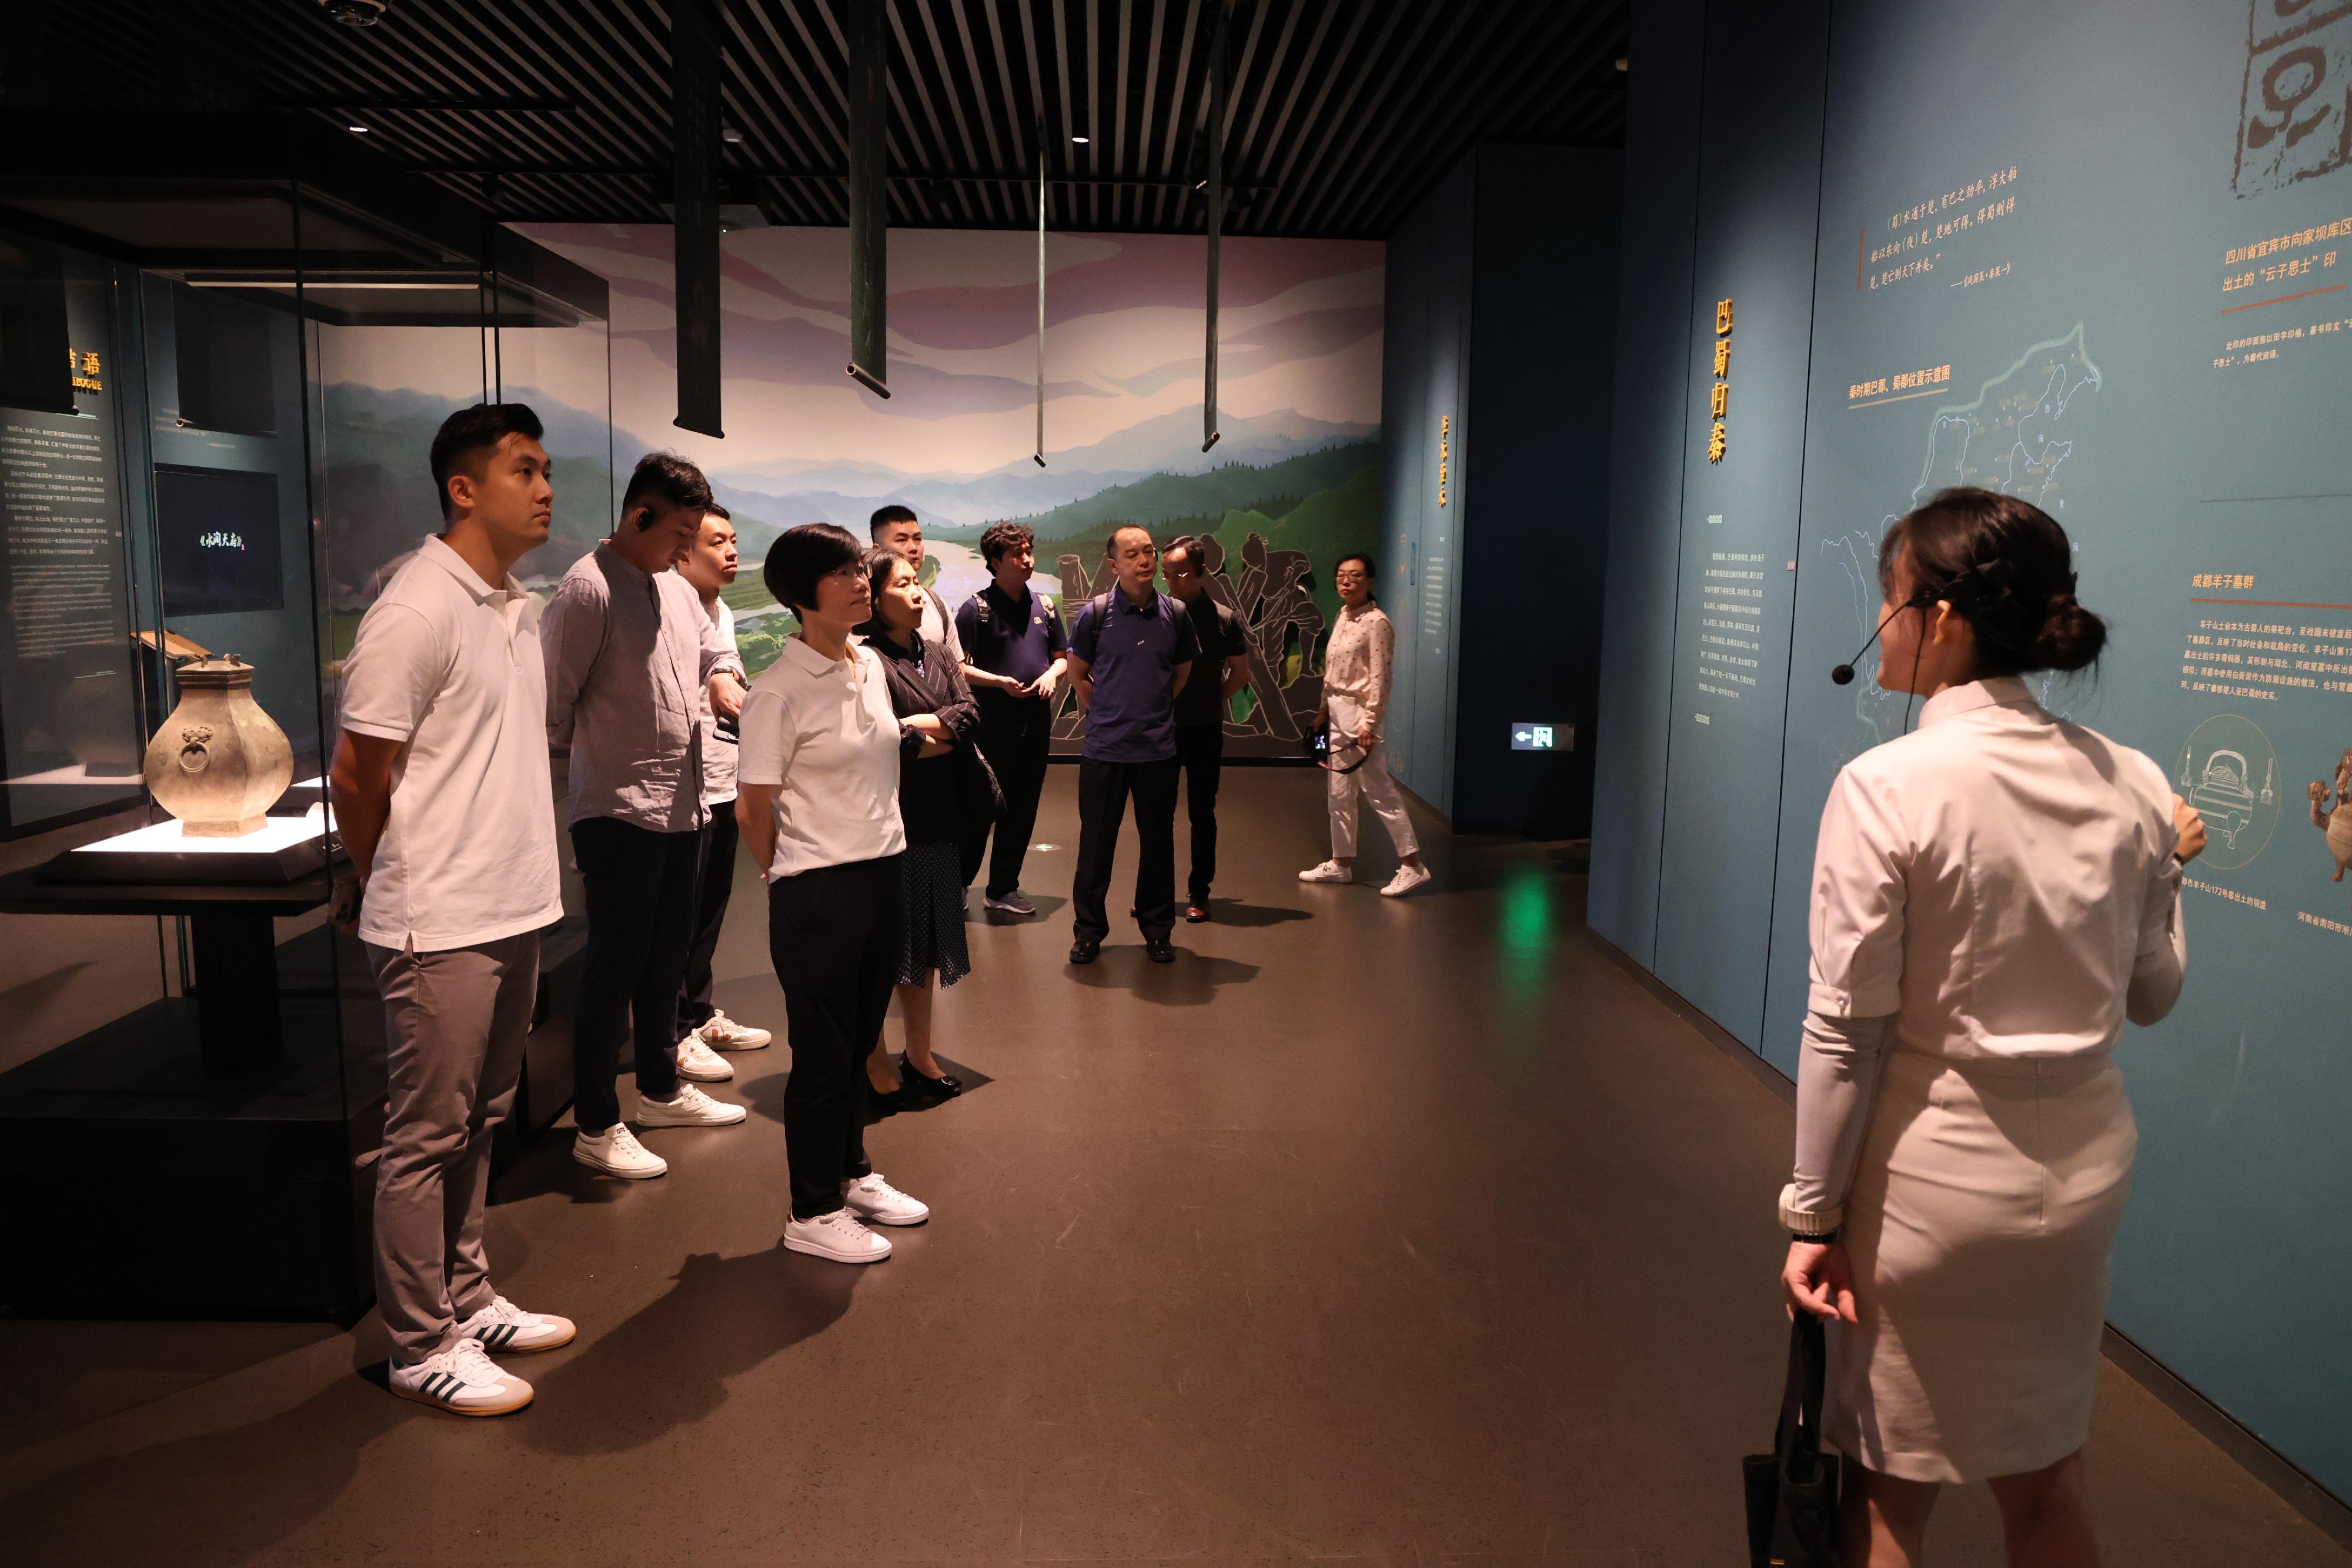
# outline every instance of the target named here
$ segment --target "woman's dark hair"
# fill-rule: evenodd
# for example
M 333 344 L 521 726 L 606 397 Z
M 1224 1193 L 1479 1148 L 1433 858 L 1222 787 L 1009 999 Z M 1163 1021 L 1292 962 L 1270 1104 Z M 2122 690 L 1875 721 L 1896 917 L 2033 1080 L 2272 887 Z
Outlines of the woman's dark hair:
M 1891 593 L 1898 564 L 1907 557 L 1917 606 L 1947 601 L 1968 621 L 1978 641 L 1979 674 L 1991 676 L 2078 671 L 2096 664 L 2107 637 L 2106 622 L 2076 600 L 2072 546 L 2061 526 L 2031 502 L 1979 487 L 1944 489 L 1889 528 L 1880 546 L 1879 567 L 1882 586 Z
M 868 579 L 872 612 L 869 619 L 856 629 L 857 634 L 868 637 L 886 636 L 897 641 L 899 630 L 889 625 L 881 612 L 883 593 L 896 567 L 905 564 L 904 557 L 896 551 L 883 547 L 876 547 L 864 553 L 863 561 Z M 912 640 L 919 641 L 920 632 L 917 630 Z
M 1378 580 L 1377 564 L 1370 555 L 1361 552 L 1349 552 L 1339 557 L 1333 564 L 1334 573 L 1352 560 L 1362 566 L 1364 575 L 1376 589 Z M 1368 592 L 1368 601 L 1377 605 L 1378 601 L 1376 593 Z
M 779 536 L 771 548 L 761 570 L 763 582 L 777 601 L 797 612 L 816 604 L 819 581 L 843 569 L 859 564 L 866 550 L 846 529 L 823 523 L 796 526 Z

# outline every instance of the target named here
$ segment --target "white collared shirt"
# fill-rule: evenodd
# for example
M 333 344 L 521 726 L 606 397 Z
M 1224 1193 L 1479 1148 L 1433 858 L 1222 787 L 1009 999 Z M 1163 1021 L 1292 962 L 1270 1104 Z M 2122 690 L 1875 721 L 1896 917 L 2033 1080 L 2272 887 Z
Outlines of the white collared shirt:
M 537 606 L 512 579 L 493 589 L 444 540 L 430 537 L 365 614 L 340 679 L 341 726 L 354 733 L 404 743 L 394 766 L 389 815 L 376 848 L 358 928 L 362 939 L 377 946 L 432 952 L 482 944 L 549 925 L 562 917 L 551 779 L 545 740 L 545 684 Z
M 2146 756 L 2045 712 L 2020 679 L 1997 679 L 1948 689 L 1927 703 L 1916 732 L 1867 751 L 1840 772 L 1822 815 L 1812 888 L 1811 1010 L 1834 1018 L 1893 1017 L 1895 1049 L 1950 1059 L 2078 1057 L 2109 1051 L 2120 1035 L 2134 967 L 2170 949 L 2181 877 L 2168 775 Z
M 877 653 L 853 643 L 848 660 L 831 661 L 796 636 L 785 640 L 782 653 L 750 688 L 740 717 L 739 783 L 782 786 L 775 805 L 775 846 L 767 873 L 775 878 L 900 853 L 907 847 L 898 802 L 902 733 Z
M 737 799 L 738 736 L 719 729 L 706 690 L 698 723 L 702 727 L 703 804 L 713 812 Z M 705 609 L 727 651 L 740 659 L 733 611 L 723 599 L 714 599 Z

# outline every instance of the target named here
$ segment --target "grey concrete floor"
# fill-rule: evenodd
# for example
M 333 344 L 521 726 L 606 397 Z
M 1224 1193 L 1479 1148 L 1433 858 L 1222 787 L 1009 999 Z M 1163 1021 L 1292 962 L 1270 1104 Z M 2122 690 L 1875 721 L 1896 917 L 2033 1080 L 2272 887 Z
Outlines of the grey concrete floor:
M 1075 772 L 1055 769 L 1028 882 L 1045 912 L 1031 924 L 972 925 L 975 974 L 941 1000 L 942 1054 L 989 1081 L 940 1110 L 889 1119 L 868 1135 L 877 1166 L 936 1211 L 886 1265 L 858 1270 L 783 1252 L 782 1046 L 736 1058 L 745 1127 L 648 1134 L 674 1171 L 650 1185 L 599 1181 L 571 1163 L 561 1132 L 530 1148 L 495 1191 L 489 1244 L 506 1293 L 581 1322 L 574 1346 L 509 1363 L 540 1387 L 537 1406 L 504 1421 L 462 1422 L 390 1397 L 366 1375 L 386 1354 L 381 1325 L 0 1323 L 0 1563 L 35 1564 L 1256 1563 L 1736 1564 L 1744 1561 L 1736 1464 L 1769 1434 L 1784 1343 L 1771 1204 L 1790 1157 L 1784 1104 L 1604 958 L 1581 930 L 1582 876 L 1562 846 L 1430 838 L 1439 882 L 1407 902 L 1294 881 L 1323 852 L 1319 775 L 1229 770 L 1218 923 L 1178 930 L 1179 962 L 1153 967 L 1125 929 L 1092 969 L 1066 969 Z M 2105 1369 L 2091 1458 L 2111 1564 L 2345 1564 L 2352 1561 L 2133 1383 Z M 782 1031 L 757 887 L 745 869 L 721 959 L 723 1005 Z M 1990 1500 L 1979 1487 L 1950 1493 L 1931 1533 L 1931 1563 L 1999 1562 Z

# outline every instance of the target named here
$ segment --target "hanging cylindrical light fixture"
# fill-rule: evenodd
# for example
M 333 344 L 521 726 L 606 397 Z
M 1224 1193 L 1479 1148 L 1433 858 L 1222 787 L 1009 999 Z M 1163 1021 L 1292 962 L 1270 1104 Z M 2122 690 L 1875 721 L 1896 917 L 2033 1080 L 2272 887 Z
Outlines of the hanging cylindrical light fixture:
M 674 26 L 672 51 L 674 140 L 672 183 L 678 427 L 721 438 L 719 154 L 720 151 L 720 53 L 710 0 L 679 0 L 673 7 Z
M 1221 228 L 1223 200 L 1223 154 L 1227 94 L 1227 27 L 1230 0 L 1215 0 L 1209 70 L 1209 107 L 1205 141 L 1208 162 L 1206 232 L 1207 240 L 1202 452 L 1207 453 L 1219 440 L 1217 406 L 1219 282 Z
M 846 0 L 848 70 L 850 285 L 850 358 L 846 372 L 880 397 L 888 398 L 887 351 L 887 0 Z

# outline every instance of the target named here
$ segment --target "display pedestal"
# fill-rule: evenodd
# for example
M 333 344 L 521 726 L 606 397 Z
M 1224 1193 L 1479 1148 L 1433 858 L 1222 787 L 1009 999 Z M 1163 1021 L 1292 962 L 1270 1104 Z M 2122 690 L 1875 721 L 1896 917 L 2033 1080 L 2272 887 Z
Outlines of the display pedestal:
M 0 1137 L 24 1169 L 72 1173 L 34 1202 L 0 1206 L 0 1312 L 67 1316 L 178 1316 L 352 1320 L 371 1300 L 366 1203 L 373 1185 L 354 1157 L 379 1145 L 383 1113 L 380 1009 L 337 1006 L 331 932 L 318 929 L 278 948 L 272 921 L 320 907 L 331 891 L 323 873 L 288 885 L 50 884 L 23 872 L 0 878 L 0 914 L 181 915 L 191 922 L 196 984 L 191 995 L 151 1003 L 0 1076 Z M 363 971 L 340 982 L 373 990 Z
M 266 818 L 262 828 L 236 837 L 187 836 L 177 820 L 155 823 L 61 852 L 38 869 L 39 881 L 52 884 L 110 883 L 198 884 L 230 883 L 292 883 L 324 869 L 332 848 L 331 823 L 321 806 L 299 816 Z

